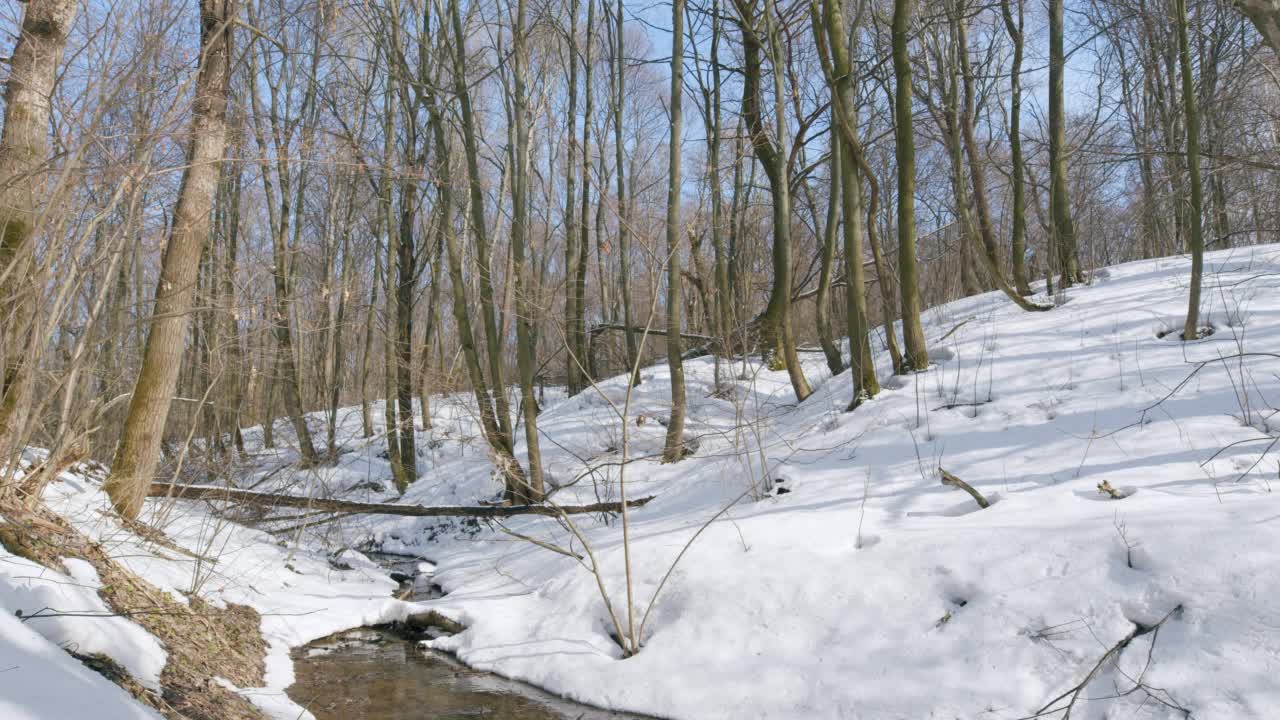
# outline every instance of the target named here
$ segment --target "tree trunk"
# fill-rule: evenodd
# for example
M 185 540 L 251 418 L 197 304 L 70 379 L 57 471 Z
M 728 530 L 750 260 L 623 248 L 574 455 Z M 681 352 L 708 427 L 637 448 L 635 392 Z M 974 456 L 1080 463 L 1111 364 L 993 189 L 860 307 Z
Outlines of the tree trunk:
M 1280 0 L 1232 0 L 1235 7 L 1253 23 L 1265 42 L 1275 53 L 1280 54 Z
M 910 0 L 895 0 L 892 21 L 892 56 L 895 79 L 895 146 L 898 169 L 897 225 L 899 245 L 898 249 L 903 331 L 905 350 L 904 364 L 909 369 L 919 371 L 927 369 L 929 361 L 920 316 L 921 308 L 918 279 L 914 201 L 915 185 L 915 149 L 912 104 L 912 70 L 908 52 Z
M 430 271 L 429 278 L 430 288 L 425 315 L 425 319 L 418 384 L 423 430 L 431 430 L 433 426 L 430 398 L 431 384 L 430 380 L 432 343 L 437 334 L 440 309 L 440 265 L 443 261 L 443 228 L 437 226 L 436 235 L 430 260 Z M 449 219 L 439 219 L 439 223 L 447 222 Z
M 564 172 L 565 176 L 564 244 L 565 256 L 565 327 L 564 334 L 566 391 L 569 396 L 575 395 L 582 390 L 582 384 L 578 351 L 576 343 L 577 316 L 575 286 L 579 256 L 577 245 L 579 241 L 576 224 L 578 220 L 575 205 L 577 199 L 576 186 L 578 169 L 576 159 L 577 149 L 578 47 L 578 28 L 579 0 L 571 0 L 569 4 L 568 61 L 569 65 L 567 84 L 568 103 L 567 114 L 567 155 Z M 590 95 L 591 89 L 588 84 L 586 93 Z M 589 115 L 583 125 L 590 123 Z
M 590 354 L 587 344 L 586 321 L 586 282 L 590 253 L 589 223 L 590 177 L 591 168 L 590 141 L 593 112 L 592 64 L 591 51 L 594 46 L 593 37 L 595 17 L 595 0 L 587 0 L 587 37 L 584 45 L 584 89 L 585 102 L 581 151 L 581 194 L 579 227 L 580 237 L 577 245 L 578 255 L 572 287 L 574 306 L 572 345 L 579 389 L 584 389 L 591 379 L 587 371 Z
M 772 370 L 786 369 L 798 403 L 812 394 L 796 352 L 791 325 L 791 201 L 785 121 L 785 95 L 781 86 L 781 51 L 772 3 L 767 0 L 762 13 L 765 37 L 761 37 L 755 0 L 734 0 L 742 33 L 744 54 L 743 113 L 748 124 L 753 149 L 768 178 L 772 199 L 772 256 L 773 274 L 769 300 L 761 325 L 763 350 Z M 772 139 L 763 119 L 762 62 L 766 41 L 768 45 L 775 88 L 775 123 L 777 127 L 777 137 Z
M 840 141 L 833 144 L 833 172 L 839 172 L 842 179 L 838 184 L 843 217 L 843 249 L 846 272 L 846 318 L 850 350 L 852 396 L 847 410 L 854 410 L 863 400 L 880 393 L 871 351 L 865 292 L 865 273 L 863 258 L 862 186 L 860 168 L 865 169 L 872 185 L 870 211 L 867 217 L 868 230 L 874 227 L 878 189 L 866 163 L 859 139 L 852 70 L 853 38 L 845 29 L 843 13 L 836 0 L 823 0 L 820 12 L 815 1 L 810 7 L 819 56 L 833 96 L 833 129 Z M 885 318 L 885 331 L 895 368 L 900 364 L 892 324 L 888 319 L 891 305 L 886 271 L 881 284 Z M 873 247 L 877 266 L 881 262 L 880 253 Z
M 6 344 L 0 389 L 0 463 L 5 463 L 18 451 L 29 408 L 32 357 L 38 349 L 22 339 L 34 333 L 36 290 L 32 277 L 34 266 L 34 233 L 40 219 L 43 196 L 42 168 L 48 160 L 48 137 L 57 67 L 62 57 L 78 4 L 77 0 L 33 0 L 26 4 L 20 34 L 8 64 L 3 132 L 0 136 L 0 324 Z
M 513 57 L 513 117 L 515 141 L 513 152 L 511 249 L 514 275 L 517 348 L 517 359 L 528 462 L 527 476 L 524 483 L 508 485 L 507 496 L 512 504 L 524 504 L 541 499 L 544 491 L 540 446 L 537 424 L 538 405 L 535 394 L 534 376 L 537 363 L 533 330 L 534 315 L 533 290 L 530 286 L 531 274 L 528 259 L 529 212 L 528 201 L 530 146 L 530 124 L 527 93 L 528 54 L 526 40 L 526 0 L 514 0 L 516 8 L 512 33 Z
M 466 72 L 465 50 L 467 38 L 463 30 L 458 0 L 449 0 L 449 4 L 453 37 L 453 83 L 461 114 L 465 156 L 469 183 L 469 209 L 471 221 L 470 233 L 474 244 L 479 271 L 480 306 L 485 335 L 490 376 L 496 419 L 504 439 L 503 445 L 509 449 L 513 446 L 510 409 L 502 369 L 502 338 L 495 313 L 495 308 L 482 182 L 479 169 L 479 153 L 476 126 Z
M 136 519 L 153 479 L 163 433 L 180 368 L 200 255 L 209 234 L 212 205 L 215 197 L 226 140 L 226 115 L 232 51 L 232 27 L 235 15 L 235 0 L 200 0 L 201 53 L 196 82 L 187 163 L 180 186 L 172 224 L 161 267 L 150 330 L 122 435 L 104 488 L 117 511 L 124 517 Z
M 631 329 L 635 326 L 632 307 L 632 297 L 630 283 L 630 205 L 626 187 L 623 128 L 623 105 L 626 95 L 624 53 L 625 46 L 624 9 L 623 0 L 617 0 L 615 16 L 615 42 L 612 68 L 616 92 L 610 99 L 613 118 L 615 144 L 618 220 L 619 283 L 622 303 L 623 323 L 629 329 L 624 332 L 627 368 L 632 374 L 631 384 L 637 387 L 641 381 L 639 370 L 639 351 L 635 332 Z
M 830 293 L 835 256 L 837 227 L 840 222 L 841 174 L 840 143 L 838 134 L 832 132 L 830 150 L 828 208 L 821 234 L 822 240 L 818 284 L 815 299 L 815 317 L 819 341 L 829 369 L 834 377 L 844 370 L 843 360 L 839 348 L 833 338 L 831 323 Z
M 684 429 L 686 409 L 686 396 L 680 330 L 682 325 L 681 312 L 681 279 L 680 240 L 682 235 L 681 220 L 681 164 L 684 31 L 684 0 L 672 0 L 672 48 L 669 108 L 670 118 L 668 184 L 666 215 L 667 271 L 666 322 L 669 333 L 666 341 L 671 390 L 671 411 L 667 427 L 662 460 L 667 463 L 681 461 L 684 456 Z
M 463 270 L 463 253 L 453 225 L 454 204 L 452 184 L 446 181 L 438 183 L 438 211 L 442 219 L 441 225 L 447 256 L 449 279 L 452 295 L 452 307 L 459 343 L 480 417 L 481 428 L 494 459 L 494 465 L 508 487 L 525 484 L 523 470 L 515 459 L 510 437 L 500 427 L 490 389 L 485 379 L 480 354 L 475 342 Z M 427 103 L 436 157 L 435 177 L 451 178 L 449 170 L 450 149 L 446 138 L 441 110 L 434 95 L 428 95 Z
M 1064 95 L 1063 83 L 1065 62 L 1063 43 L 1063 0 L 1049 0 L 1050 61 L 1049 66 L 1049 114 L 1051 235 L 1058 252 L 1062 276 L 1060 287 L 1064 289 L 1081 280 L 1077 257 L 1075 233 L 1067 187 L 1068 182 L 1066 154 Z
M 724 240 L 724 202 L 720 171 L 720 153 L 722 129 L 721 101 L 722 89 L 722 78 L 719 60 L 719 46 L 721 35 L 721 16 L 719 0 L 713 0 L 712 31 L 710 58 L 712 77 L 712 88 L 709 96 L 704 92 L 704 101 L 708 106 L 706 116 L 706 127 L 708 142 L 708 162 L 711 190 L 712 216 L 711 234 L 714 256 L 714 263 L 716 310 L 716 325 L 714 332 L 721 344 L 722 351 L 717 353 L 715 365 L 715 388 L 720 391 L 722 380 L 719 355 L 724 354 L 731 345 L 732 319 L 732 295 L 729 271 L 729 255 Z
M 975 80 L 969 59 L 966 8 L 962 5 L 956 15 L 954 23 L 963 87 L 963 98 L 959 117 L 961 134 L 968 162 L 973 192 L 973 200 L 978 222 L 977 230 L 983 246 L 983 258 L 989 280 L 1015 304 L 1025 311 L 1046 311 L 1052 307 L 1030 302 L 1006 280 L 1000 265 L 999 253 L 986 190 L 986 178 L 974 131 L 974 118 L 976 114 Z
M 1010 0 L 1001 0 L 1001 10 L 1006 30 L 1013 44 L 1013 55 L 1010 73 L 1010 121 L 1009 137 L 1011 172 L 1010 180 L 1012 196 L 1011 220 L 1012 228 L 1012 257 L 1013 281 L 1017 292 L 1023 296 L 1032 295 L 1026 265 L 1026 212 L 1025 187 L 1023 168 L 1024 164 L 1021 139 L 1022 65 L 1024 46 L 1024 0 L 1017 0 L 1016 21 L 1010 6 Z
M 1182 97 L 1186 127 L 1186 157 L 1190 184 L 1189 239 L 1192 262 L 1187 316 L 1184 324 L 1183 339 L 1189 341 L 1199 338 L 1199 321 L 1198 317 L 1202 282 L 1204 245 L 1203 232 L 1203 204 L 1200 165 L 1199 129 L 1200 125 L 1188 38 L 1188 19 L 1187 0 L 1175 0 L 1177 16 L 1176 20 L 1182 88 Z

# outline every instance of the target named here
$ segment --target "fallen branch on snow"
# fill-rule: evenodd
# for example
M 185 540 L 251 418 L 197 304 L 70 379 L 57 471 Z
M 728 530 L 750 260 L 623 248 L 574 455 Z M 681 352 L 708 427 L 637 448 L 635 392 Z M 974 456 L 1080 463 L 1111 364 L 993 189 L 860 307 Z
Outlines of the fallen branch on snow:
M 990 506 L 990 502 L 978 491 L 962 479 L 939 467 L 939 472 L 941 476 L 941 483 L 946 486 L 957 487 L 967 492 L 983 510 Z
M 294 507 L 317 511 L 336 512 L 350 514 L 378 514 L 421 517 L 454 517 L 499 518 L 521 515 L 538 515 L 558 517 L 563 515 L 622 511 L 620 503 L 608 502 L 583 505 L 557 505 L 551 504 L 496 506 L 430 506 L 389 503 L 372 503 L 267 493 L 214 486 L 152 483 L 148 496 L 228 502 L 269 507 Z M 652 500 L 652 496 L 626 502 L 628 507 L 640 507 Z
M 1072 710 L 1087 687 L 1109 661 L 1116 663 L 1121 652 L 1136 639 L 1145 635 L 1157 633 L 1165 622 L 1183 610 L 1183 606 L 1178 604 L 1153 625 L 1149 625 L 1133 622 L 1134 628 L 1107 650 L 1081 681 L 1050 701 L 1035 714 L 1019 720 L 1030 720 L 1061 712 L 1061 720 L 1069 720 Z M 1170 708 L 1178 710 L 1189 716 L 1189 711 L 1185 708 L 1161 699 L 1147 691 L 1148 696 L 1153 698 Z M 1132 690 L 1146 687 L 1139 678 Z M 1054 707 L 1063 700 L 1067 700 L 1066 705 Z M 1154 650 L 1154 635 L 1151 649 Z M 1148 655 L 1148 665 L 1151 659 Z

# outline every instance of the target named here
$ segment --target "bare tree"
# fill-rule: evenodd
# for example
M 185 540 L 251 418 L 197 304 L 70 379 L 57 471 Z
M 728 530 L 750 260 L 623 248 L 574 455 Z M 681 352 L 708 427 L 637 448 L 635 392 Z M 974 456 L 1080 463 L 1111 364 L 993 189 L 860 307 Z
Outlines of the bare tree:
M 667 360 L 671 378 L 671 410 L 666 433 L 663 455 L 663 462 L 679 462 L 685 454 L 684 429 L 686 409 L 686 394 L 681 341 L 681 263 L 680 259 L 681 223 L 681 161 L 683 88 L 684 22 L 684 0 L 672 0 L 672 49 L 670 98 L 669 103 L 670 125 L 666 222 L 667 302 L 666 325 Z
M 188 155 L 156 291 L 150 332 L 147 337 L 142 364 L 131 400 L 123 432 L 104 488 L 120 515 L 136 519 L 150 486 L 158 460 L 160 444 L 179 373 L 201 251 L 209 235 L 211 214 L 227 137 L 226 118 L 236 0 L 200 0 L 201 53 L 195 88 Z
M 922 371 L 928 367 L 928 357 L 920 315 L 919 285 L 916 254 L 915 209 L 915 148 L 912 105 L 912 70 L 907 48 L 911 0 L 895 0 L 891 26 L 892 42 L 892 57 L 895 80 L 894 111 L 898 184 L 897 211 L 898 237 L 899 242 L 898 259 L 901 290 L 903 331 L 905 350 L 904 362 L 908 369 Z
M 16 451 L 30 402 L 32 357 L 23 349 L 31 346 L 22 340 L 34 331 L 36 305 L 33 256 L 36 230 L 41 221 L 43 175 L 48 159 L 48 135 L 57 67 L 62 57 L 78 3 L 74 0 L 36 0 L 26 3 L 19 37 L 9 62 L 9 75 L 5 91 L 4 127 L 0 139 L 0 321 L 7 347 L 3 352 L 3 372 L 0 379 L 0 463 L 7 463 Z

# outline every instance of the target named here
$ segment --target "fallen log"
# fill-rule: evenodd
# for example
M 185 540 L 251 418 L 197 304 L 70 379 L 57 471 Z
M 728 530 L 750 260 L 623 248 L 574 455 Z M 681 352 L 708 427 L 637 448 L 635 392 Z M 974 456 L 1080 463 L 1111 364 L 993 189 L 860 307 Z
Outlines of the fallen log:
M 629 329 L 635 334 L 665 337 L 669 334 L 667 330 L 662 328 L 653 328 L 642 326 L 629 326 L 619 323 L 600 323 L 593 326 L 589 332 L 590 336 L 594 336 L 607 331 L 625 332 Z M 708 335 L 680 332 L 679 334 L 682 339 L 704 342 L 715 342 L 716 338 Z
M 579 505 L 560 505 L 550 504 L 475 506 L 430 506 L 389 503 L 373 503 L 269 493 L 215 486 L 152 483 L 147 496 L 226 502 L 271 507 L 292 507 L 320 511 L 353 514 L 380 514 L 419 517 L 451 517 L 502 518 L 523 515 L 539 515 L 555 517 L 566 514 L 621 512 L 621 503 L 608 502 Z M 626 502 L 628 508 L 641 507 L 654 498 L 650 496 Z

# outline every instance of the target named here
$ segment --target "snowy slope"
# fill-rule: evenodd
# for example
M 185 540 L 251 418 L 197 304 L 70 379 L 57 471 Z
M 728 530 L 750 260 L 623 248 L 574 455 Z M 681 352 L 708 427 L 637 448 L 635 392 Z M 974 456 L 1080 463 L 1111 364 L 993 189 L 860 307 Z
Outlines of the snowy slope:
M 154 720 L 160 716 L 136 702 L 123 690 L 85 666 L 7 612 L 0 614 L 0 716 L 8 720 L 46 720 L 50 718 L 78 718 L 91 717 L 103 720 Z
M 1185 707 L 1198 718 L 1268 718 L 1280 715 L 1280 506 L 1273 492 L 1279 455 L 1262 456 L 1274 436 L 1271 404 L 1280 394 L 1280 248 L 1266 247 L 1210 254 L 1204 312 L 1216 334 L 1192 344 L 1157 336 L 1182 324 L 1188 261 L 1180 258 L 1129 264 L 1098 273 L 1093 286 L 1070 290 L 1067 304 L 1047 314 L 1024 314 L 993 293 L 930 310 L 926 327 L 936 365 L 928 372 L 903 379 L 854 413 L 841 412 L 851 391 L 847 372 L 828 381 L 818 355 L 805 367 L 817 393 L 797 408 L 783 373 L 753 372 L 736 382 L 738 403 L 714 399 L 710 360 L 689 362 L 691 433 L 702 442 L 697 456 L 674 466 L 645 461 L 627 465 L 628 493 L 658 497 L 631 517 L 637 622 L 678 552 L 700 525 L 755 483 L 756 490 L 705 531 L 677 566 L 649 617 L 640 654 L 621 661 L 594 577 L 577 561 L 499 534 L 426 544 L 419 521 L 375 519 L 362 521 L 392 549 L 420 551 L 441 564 L 437 577 L 451 594 L 436 602 L 471 627 L 466 633 L 434 642 L 475 666 L 530 681 L 578 700 L 677 718 L 1016 718 L 1028 716 L 1081 681 L 1117 640 L 1181 607 L 1158 631 L 1139 636 L 1087 686 L 1071 717 L 1180 718 Z M 583 473 L 584 463 L 606 466 L 557 498 L 615 496 L 621 425 L 603 398 L 621 402 L 625 386 L 618 379 L 547 409 L 542 418 L 548 466 L 561 484 Z M 430 456 L 407 500 L 431 502 L 487 496 L 496 491 L 480 450 L 465 457 Z M 657 452 L 664 429 L 655 421 L 636 426 L 635 416 L 663 417 L 668 390 L 664 367 L 646 369 L 629 418 L 632 457 Z M 582 520 L 613 604 L 626 613 L 620 528 Z M 521 533 L 570 546 L 567 532 L 548 519 L 511 523 Z M 996 502 L 987 511 L 937 479 L 939 464 Z M 1128 497 L 1112 501 L 1096 489 L 1104 480 Z M 790 492 L 772 495 L 766 481 L 779 479 Z
M 1280 430 L 1272 405 L 1280 395 L 1280 247 L 1269 246 L 1208 255 L 1204 314 L 1217 332 L 1195 344 L 1157 336 L 1182 324 L 1189 262 L 1176 258 L 1111 267 L 1049 314 L 1024 314 L 996 295 L 978 296 L 928 311 L 926 330 L 935 364 L 927 373 L 891 379 L 886 355 L 877 354 L 885 391 L 853 413 L 843 412 L 851 391 L 848 372 L 831 379 L 819 354 L 805 356 L 815 395 L 797 406 L 784 374 L 737 361 L 725 373 L 732 390 L 713 398 L 713 364 L 707 357 L 686 363 L 694 456 L 676 465 L 658 465 L 669 391 L 665 366 L 647 368 L 622 420 L 626 383 L 617 377 L 572 399 L 549 391 L 540 420 L 545 464 L 559 503 L 617 498 L 622 467 L 629 497 L 656 496 L 629 516 L 635 623 L 649 610 L 640 654 L 622 660 L 591 564 L 625 627 L 627 602 L 621 524 L 578 515 L 574 523 L 592 552 L 552 518 L 512 519 L 506 528 L 584 556 L 581 562 L 493 529 L 437 520 L 364 516 L 307 530 L 298 544 L 216 520 L 199 503 L 148 503 L 151 514 L 185 547 L 220 557 L 212 569 L 145 545 L 98 512 L 105 505 L 95 479 L 69 475 L 49 490 L 48 502 L 96 537 L 115 543 L 128 566 L 163 587 L 256 607 L 269 645 L 267 689 L 250 694 L 282 717 L 297 712 L 280 693 L 293 677 L 286 649 L 340 629 L 401 617 L 416 607 L 388 599 L 393 583 L 350 550 L 336 569 L 325 553 L 368 544 L 431 558 L 448 596 L 425 603 L 469 626 L 461 635 L 433 641 L 469 663 L 593 704 L 675 718 L 1024 718 L 1079 684 L 1122 637 L 1143 631 L 1087 684 L 1070 717 L 1177 718 L 1268 718 L 1280 716 L 1280 506 L 1273 491 L 1280 453 L 1266 454 Z M 260 428 L 245 431 L 254 458 L 241 470 L 240 487 L 357 499 L 394 498 L 381 438 L 362 439 L 359 407 L 341 411 L 339 464 L 293 473 L 287 422 L 276 424 L 277 450 L 262 449 Z M 433 398 L 433 430 L 418 433 L 420 478 L 401 501 L 429 504 L 475 503 L 499 493 L 466 396 Z M 983 511 L 963 492 L 939 484 L 939 466 L 971 483 L 994 504 Z M 32 579 L 0 562 L 0 605 Z M 1097 492 L 1104 481 L 1126 497 L 1115 501 Z M 722 510 L 673 567 L 688 540 Z M 9 664 L 0 641 L 0 684 Z

